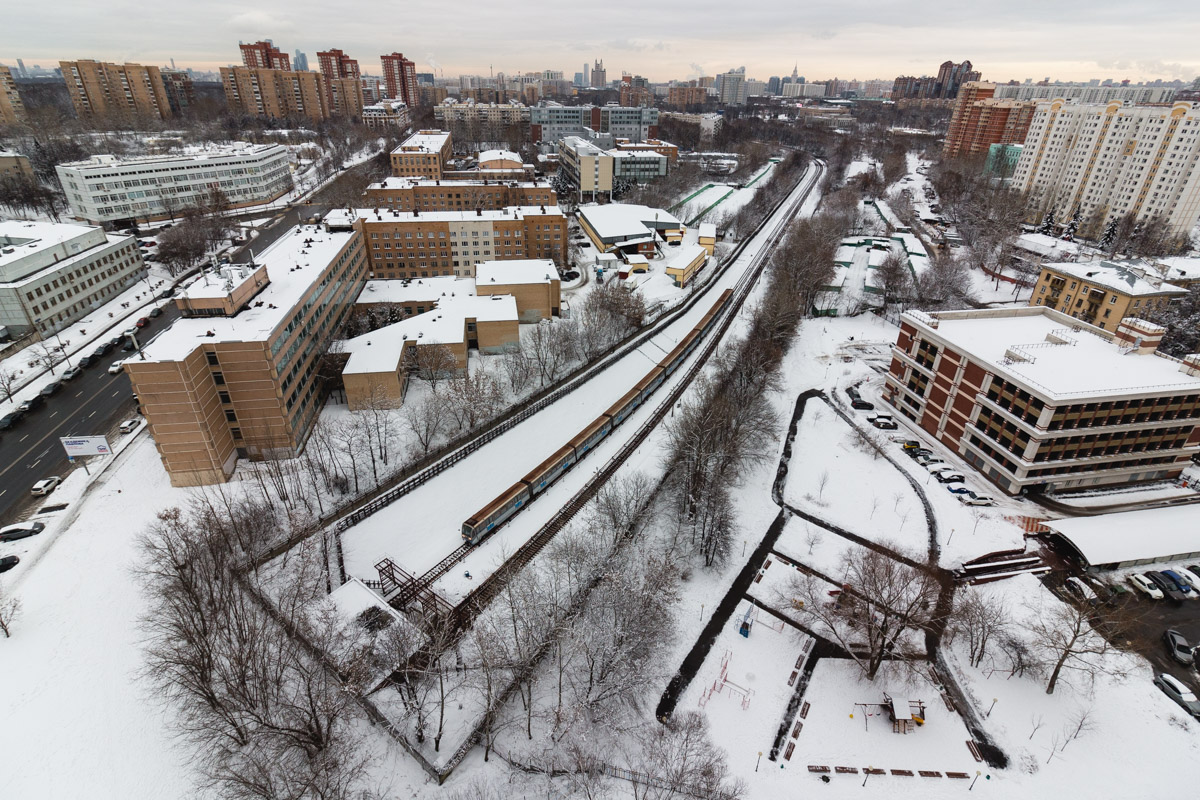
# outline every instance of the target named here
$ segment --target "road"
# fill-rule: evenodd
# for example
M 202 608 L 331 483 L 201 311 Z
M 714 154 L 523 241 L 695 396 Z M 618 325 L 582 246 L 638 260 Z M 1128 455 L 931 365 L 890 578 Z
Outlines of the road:
M 50 476 L 64 477 L 80 464 L 69 465 L 59 439 L 65 436 L 91 434 L 114 434 L 116 426 L 136 413 L 131 384 L 124 372 L 112 376 L 106 371 L 112 362 L 131 355 L 115 349 L 82 372 L 42 406 L 30 412 L 10 430 L 0 433 L 0 524 L 9 524 L 20 519 L 24 512 L 42 500 L 29 495 L 34 482 Z M 175 306 L 169 303 L 161 317 L 152 320 L 138 338 L 144 343 L 148 332 L 152 336 L 166 329 L 180 315 Z

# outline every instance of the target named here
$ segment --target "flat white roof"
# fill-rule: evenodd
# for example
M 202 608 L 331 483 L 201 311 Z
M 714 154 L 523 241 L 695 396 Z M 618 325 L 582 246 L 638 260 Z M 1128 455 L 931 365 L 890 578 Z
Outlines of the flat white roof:
M 487 150 L 479 153 L 478 160 L 481 162 L 499 160 L 509 160 L 521 163 L 522 159 L 517 153 L 505 150 Z
M 666 211 L 641 205 L 615 203 L 606 205 L 597 205 L 580 207 L 578 212 L 602 239 L 639 237 L 646 236 L 656 224 L 660 228 L 681 228 L 682 224 L 678 219 Z
M 1161 277 L 1148 262 L 1134 261 L 1114 261 L 1105 260 L 1094 262 L 1046 262 L 1042 266 L 1076 278 L 1082 281 L 1133 296 L 1180 295 L 1186 294 L 1188 290 L 1161 281 Z M 1147 274 L 1153 279 L 1148 281 Z
M 1164 279 L 1169 280 L 1195 280 L 1200 279 L 1200 257 L 1190 257 L 1176 256 L 1156 259 L 1159 264 L 1165 268 Z
M 1152 509 L 1046 521 L 1045 525 L 1065 538 L 1093 565 L 1161 559 L 1200 552 L 1200 508 L 1193 506 L 1179 506 L 1167 508 Z
M 376 280 L 368 281 L 356 301 L 358 304 L 392 303 L 435 302 L 451 297 L 475 295 L 476 284 L 474 279 L 449 276 L 439 276 L 430 278 L 408 279 Z
M 79 237 L 88 236 L 98 230 L 97 226 L 65 223 L 55 223 L 36 221 L 0 220 L 0 268 L 34 254 L 56 247 Z M 13 253 L 3 252 L 11 248 Z
M 519 319 L 515 297 L 511 295 L 480 296 L 461 296 L 440 300 L 436 309 L 400 321 L 363 335 L 342 341 L 342 352 L 351 354 L 342 374 L 375 373 L 393 371 L 398 366 L 405 343 L 411 339 L 419 344 L 457 344 L 465 341 L 465 320 L 472 317 L 478 322 L 489 322 Z
M 1009 375 L 1049 398 L 1062 399 L 1109 395 L 1153 395 L 1165 392 L 1200 392 L 1200 379 L 1181 372 L 1179 362 L 1153 354 L 1125 353 L 1100 330 L 1039 306 L 990 312 L 938 312 L 930 315 L 940 320 L 935 334 L 988 369 L 1002 375 Z M 926 327 L 916 316 L 904 315 L 920 328 Z M 1010 360 L 1010 350 L 1025 360 Z
M 267 267 L 268 285 L 257 294 L 249 306 L 233 317 L 181 318 L 142 348 L 147 361 L 174 361 L 184 358 L 204 342 L 244 341 L 265 341 L 289 314 L 326 268 L 356 232 L 328 232 L 319 226 L 305 225 L 295 227 L 255 258 L 255 264 Z M 204 277 L 198 277 L 195 282 L 203 283 Z
M 716 225 L 713 223 L 700 223 L 698 227 L 698 237 L 703 238 L 715 238 L 716 234 Z
M 542 284 L 560 281 L 557 269 L 553 261 L 548 259 L 515 259 L 511 260 L 480 262 L 475 268 L 477 286 L 483 286 L 489 284 Z
M 418 187 L 437 186 L 450 190 L 458 187 L 469 186 L 481 186 L 485 184 L 485 180 L 448 180 L 442 181 L 426 178 L 404 177 L 390 176 L 378 182 L 370 184 L 366 189 L 404 189 Z M 502 181 L 488 180 L 486 185 L 494 185 L 514 186 L 518 188 L 548 188 L 550 183 L 543 181 Z
M 211 160 L 234 158 L 257 157 L 276 154 L 287 154 L 287 148 L 281 144 L 268 144 L 256 145 L 244 143 L 240 144 L 211 145 L 200 148 L 189 148 L 182 152 L 173 154 L 146 156 L 123 157 L 106 154 L 92 156 L 88 159 L 60 164 L 59 167 L 84 170 L 111 168 L 116 167 L 125 168 L 143 165 L 150 166 L 161 166 L 172 163 L 189 162 L 200 163 Z
M 380 209 L 377 220 L 375 210 L 370 208 L 332 210 L 325 215 L 324 220 L 327 224 L 338 225 L 351 225 L 357 220 L 388 222 L 432 221 L 437 222 L 464 222 L 488 220 L 520 220 L 527 216 L 563 216 L 559 206 L 524 206 L 499 209 L 431 211 L 394 211 L 390 209 Z
M 1062 240 L 1052 236 L 1037 233 L 1021 234 L 1017 239 L 1017 246 L 1021 248 L 1043 256 L 1054 255 L 1077 255 L 1080 249 L 1078 244 Z
M 697 243 L 683 245 L 678 248 L 675 254 L 666 265 L 666 269 L 682 269 L 701 256 L 707 257 L 708 253 L 707 249 Z
M 441 131 L 426 131 L 422 130 L 408 137 L 394 152 L 403 152 L 407 148 L 412 153 L 412 148 L 435 153 L 439 152 L 450 137 L 449 132 Z

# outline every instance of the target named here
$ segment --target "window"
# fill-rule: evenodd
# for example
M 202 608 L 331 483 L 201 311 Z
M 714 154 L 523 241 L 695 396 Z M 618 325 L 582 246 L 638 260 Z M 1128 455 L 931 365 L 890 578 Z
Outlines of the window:
M 206 352 L 207 363 L 212 366 L 219 366 L 219 362 L 217 354 L 213 352 Z
M 236 422 L 237 420 L 236 412 L 232 409 L 226 409 L 224 413 L 227 421 L 232 422 Z
M 214 383 L 219 386 L 223 386 L 226 383 L 222 372 L 214 372 L 213 377 Z
M 240 428 L 235 427 L 231 429 L 232 437 L 236 440 L 242 440 L 242 434 Z
M 221 403 L 226 404 L 231 403 L 231 399 L 230 394 L 226 391 L 222 391 L 224 390 L 218 392 L 219 399 Z

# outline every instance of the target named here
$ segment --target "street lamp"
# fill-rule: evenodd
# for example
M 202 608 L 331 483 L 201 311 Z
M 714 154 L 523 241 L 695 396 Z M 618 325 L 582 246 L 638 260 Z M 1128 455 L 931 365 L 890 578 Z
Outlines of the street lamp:
M 974 778 L 969 788 L 969 791 L 973 790 L 974 785 L 980 776 L 982 771 L 977 770 Z
M 864 788 L 873 768 L 872 766 L 868 766 L 865 771 L 865 775 L 864 780 L 862 785 Z
M 990 718 L 991 712 L 998 700 L 998 698 L 993 698 L 992 704 L 989 708 L 988 712 L 985 714 L 985 718 Z
M 64 362 L 67 368 L 71 368 L 68 355 L 56 328 L 52 332 L 58 344 L 60 352 L 62 353 Z M 37 326 L 42 339 L 45 340 L 45 332 L 42 326 L 42 320 L 39 318 L 34 318 L 35 326 Z M 48 364 L 49 371 L 53 376 L 53 364 Z

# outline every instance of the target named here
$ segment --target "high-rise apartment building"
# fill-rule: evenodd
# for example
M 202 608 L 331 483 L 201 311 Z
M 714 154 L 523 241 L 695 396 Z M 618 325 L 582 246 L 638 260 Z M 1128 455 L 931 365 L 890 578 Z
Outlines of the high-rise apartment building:
M 78 117 L 89 118 L 122 114 L 164 119 L 171 118 L 172 114 L 166 88 L 159 67 L 131 64 L 118 64 L 98 62 L 93 60 L 59 61 L 63 77 Z
M 231 112 L 271 118 L 306 117 L 314 121 L 322 121 L 330 116 L 327 92 L 323 76 L 317 72 L 303 72 L 275 69 L 262 69 L 243 67 L 221 67 L 220 72 L 228 106 Z M 361 91 L 358 95 L 361 109 Z
M 27 115 L 22 101 L 19 95 L 16 83 L 9 68 L 5 66 L 0 66 L 0 125 L 11 125 L 22 124 L 27 121 Z
M 244 65 L 249 68 L 272 69 L 290 71 L 292 67 L 288 54 L 281 52 L 269 39 L 250 44 L 239 43 Z
M 993 144 L 1020 144 L 1024 142 L 1036 104 L 1030 101 L 993 98 L 996 84 L 976 81 L 966 83 L 960 88 L 944 144 L 944 157 L 955 158 L 986 155 Z
M 607 85 L 607 73 L 602 59 L 596 61 L 591 70 L 590 79 L 590 86 L 596 88 L 605 88 Z
M 718 100 L 723 105 L 744 105 L 746 97 L 745 88 L 745 68 L 741 67 L 718 76 Z
M 177 116 L 185 114 L 195 104 L 195 96 L 193 80 L 191 74 L 184 70 L 161 70 L 162 78 L 169 106 L 173 114 Z
M 1010 186 L 1029 197 L 1029 219 L 1038 218 L 1052 208 L 1064 220 L 1078 211 L 1084 223 L 1080 235 L 1097 237 L 1109 222 L 1131 213 L 1140 223 L 1156 217 L 1165 221 L 1172 235 L 1187 235 L 1200 217 L 1200 104 L 1180 102 L 1170 106 L 1131 106 L 1115 101 L 1104 104 L 1079 104 L 1057 100 L 1038 103 Z
M 1115 100 L 1137 104 L 1170 103 L 1177 91 L 1171 88 L 1130 85 L 1112 85 L 1106 86 L 1081 83 L 1043 83 L 1039 84 L 997 84 L 993 94 L 995 98 L 1022 100 L 1050 100 L 1055 99 L 1074 100 L 1080 103 L 1104 103 Z
M 361 78 L 358 61 L 352 58 L 339 49 L 332 49 L 327 51 L 319 51 L 317 55 L 319 60 L 319 70 L 327 79 L 342 78 Z
M 957 64 L 950 61 L 943 62 L 939 67 L 938 75 L 929 90 L 927 97 L 938 99 L 955 99 L 961 86 L 967 82 L 980 80 L 980 72 L 972 70 L 972 65 L 969 59 Z
M 420 105 L 420 100 L 414 62 L 404 57 L 402 53 L 394 52 L 387 55 L 380 56 L 388 99 L 395 99 L 403 101 L 410 109 Z

